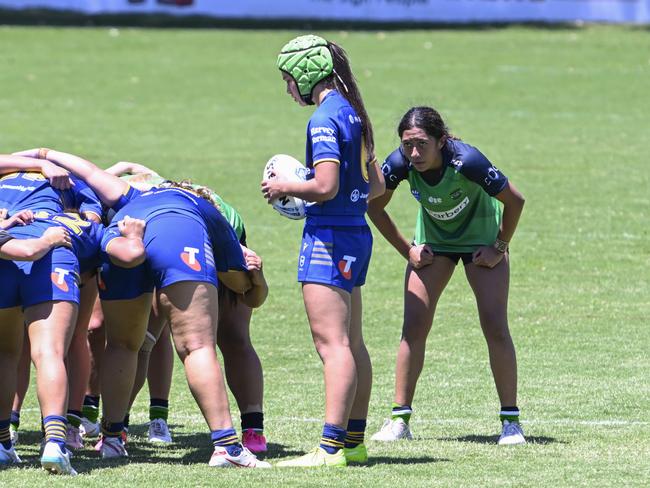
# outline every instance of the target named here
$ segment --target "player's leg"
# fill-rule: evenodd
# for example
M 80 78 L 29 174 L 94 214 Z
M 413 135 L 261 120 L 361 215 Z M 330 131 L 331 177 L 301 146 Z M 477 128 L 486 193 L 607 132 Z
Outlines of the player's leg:
M 364 440 L 372 382 L 372 367 L 369 355 L 363 339 L 362 328 L 362 303 L 361 288 L 357 285 L 353 290 L 351 296 L 350 343 L 357 370 L 357 387 L 348 422 L 345 443 L 345 452 L 347 463 L 366 463 L 368 458 Z
M 211 436 L 215 449 L 210 462 L 210 466 L 227 467 L 234 465 L 244 467 L 269 467 L 268 463 L 261 462 L 241 446 L 232 424 L 224 379 L 216 354 L 216 326 L 218 318 L 218 302 L 217 289 L 213 284 L 204 282 L 181 281 L 161 288 L 159 292 L 159 311 L 168 321 L 177 353 L 184 366 L 187 380 L 191 391 L 211 431 Z
M 223 357 L 225 374 L 228 385 L 238 405 L 241 417 L 242 443 L 253 452 L 263 452 L 267 451 L 266 440 L 263 434 L 263 375 L 261 363 L 250 339 L 250 322 L 253 310 L 237 299 L 236 295 L 221 291 L 219 302 L 219 317 L 217 333 L 217 344 Z
M 0 343 L 0 371 L 5 372 L 16 371 L 23 347 L 24 328 L 23 323 L 23 316 L 21 307 L 14 307 L 0 308 L 0 324 L 2 324 L 2 339 Z M 0 377 L 0 467 L 21 462 L 12 445 L 10 431 L 10 419 L 17 381 L 17 375 L 2 373 Z
M 67 415 L 68 424 L 66 438 L 66 443 L 69 448 L 75 449 L 83 447 L 83 442 L 80 431 L 82 416 L 82 406 L 90 373 L 90 360 L 87 337 L 88 325 L 97 296 L 97 285 L 93 275 L 84 278 L 84 285 L 80 290 L 80 301 L 78 314 L 74 331 L 66 360 L 66 364 L 68 372 L 69 392 Z
M 100 374 L 102 361 L 106 344 L 106 337 L 104 323 L 104 319 L 99 298 L 97 298 L 94 304 L 90 320 L 88 324 L 88 332 L 87 336 L 90 364 L 89 380 L 87 385 L 82 407 L 82 413 L 83 415 L 80 429 L 83 437 L 90 438 L 97 437 L 100 433 L 99 413 L 100 391 Z
M 456 261 L 444 256 L 435 256 L 432 264 L 416 270 L 409 264 L 406 269 L 404 291 L 404 313 L 402 333 L 397 355 L 394 399 L 391 419 L 385 421 L 380 431 L 372 436 L 372 440 L 389 441 L 412 438 L 409 425 L 416 385 L 424 364 L 426 341 L 431 328 L 437 302 L 450 279 L 456 265 Z
M 36 372 L 37 392 L 42 415 L 45 434 L 45 443 L 41 458 L 41 464 L 45 470 L 63 474 L 76 474 L 70 463 L 70 453 L 65 449 L 67 420 L 66 415 L 68 396 L 68 379 L 65 363 L 65 359 L 72 337 L 77 316 L 78 304 L 68 301 L 49 301 L 26 307 L 24 313 L 31 345 L 31 356 Z
M 149 441 L 159 443 L 172 443 L 172 437 L 167 423 L 169 410 L 169 398 L 173 374 L 174 358 L 174 352 L 171 340 L 169 326 L 165 325 L 150 354 L 147 378 L 150 399 L 149 412 Z
M 30 381 L 31 365 L 30 348 L 29 337 L 27 333 L 27 329 L 23 327 L 23 341 L 22 350 L 18 364 L 16 391 L 11 411 L 10 430 L 12 444 L 17 445 L 19 437 L 20 414 L 29 386 Z M 21 311 L 21 325 L 22 323 L 22 313 Z
M 480 323 L 488 346 L 490 364 L 501 406 L 502 433 L 498 444 L 520 444 L 526 442 L 519 424 L 519 411 L 517 405 L 517 366 L 515 348 L 509 331 L 507 315 L 507 308 L 509 285 L 509 258 L 507 253 L 498 265 L 493 268 L 480 267 L 470 263 L 466 264 L 465 270 L 468 281 L 475 295 L 478 309 Z
M 357 386 L 357 371 L 354 356 L 351 351 L 349 332 L 351 300 L 350 293 L 343 289 L 333 286 L 309 282 L 303 284 L 303 296 L 314 344 L 323 364 L 325 383 L 325 422 L 319 447 L 306 455 L 296 459 L 281 462 L 277 466 L 288 467 L 307 467 L 319 465 L 334 466 L 346 466 L 346 461 L 343 449 L 348 421 Z

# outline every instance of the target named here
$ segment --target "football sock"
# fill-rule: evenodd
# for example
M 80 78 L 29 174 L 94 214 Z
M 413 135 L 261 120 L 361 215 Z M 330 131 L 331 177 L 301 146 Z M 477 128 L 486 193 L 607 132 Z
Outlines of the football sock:
M 0 420 L 0 444 L 6 449 L 11 449 L 10 426 L 10 419 Z
M 121 438 L 121 435 L 124 428 L 123 422 L 110 423 L 105 420 L 102 420 L 101 425 L 102 436 L 106 437 Z
M 519 422 L 520 411 L 517 406 L 506 406 L 501 408 L 500 415 L 500 419 L 502 423 L 506 420 L 510 422 Z
M 43 424 L 45 432 L 45 442 L 53 442 L 58 443 L 63 453 L 65 453 L 65 447 L 67 424 L 65 417 L 53 415 L 43 418 Z
M 96 423 L 98 419 L 99 415 L 99 408 L 100 396 L 85 395 L 82 407 L 82 411 L 83 417 L 87 419 L 92 423 Z
M 15 429 L 13 430 L 18 430 L 20 423 L 20 412 L 18 411 L 12 410 L 11 413 L 10 421 L 10 425 Z
M 344 445 L 346 434 L 346 430 L 333 424 L 325 423 L 323 429 L 323 431 L 319 446 L 330 454 L 333 454 L 344 447 Z
M 262 433 L 264 429 L 264 417 L 262 412 L 250 412 L 248 413 L 241 414 L 241 424 L 242 432 L 246 430 L 251 429 L 259 433 Z
M 241 453 L 242 447 L 235 431 L 232 427 L 228 429 L 222 429 L 211 432 L 211 438 L 212 442 L 215 447 L 224 447 L 230 456 L 237 456 Z
M 408 426 L 410 419 L 413 412 L 411 405 L 400 405 L 396 403 L 393 403 L 392 408 L 391 420 L 395 420 L 400 417 Z
M 169 401 L 166 399 L 150 398 L 149 417 L 151 422 L 156 419 L 161 419 L 167 421 L 168 417 L 169 405 Z
M 69 409 L 66 416 L 67 418 L 68 423 L 74 427 L 79 428 L 81 421 L 82 412 L 81 411 L 71 410 Z
M 364 442 L 365 431 L 366 427 L 366 419 L 349 419 L 347 427 L 347 434 L 346 432 L 344 447 L 347 448 L 351 448 L 355 447 Z
M 127 413 L 124 418 L 123 421 L 123 426 L 125 431 L 128 431 L 129 424 L 130 418 L 130 413 Z

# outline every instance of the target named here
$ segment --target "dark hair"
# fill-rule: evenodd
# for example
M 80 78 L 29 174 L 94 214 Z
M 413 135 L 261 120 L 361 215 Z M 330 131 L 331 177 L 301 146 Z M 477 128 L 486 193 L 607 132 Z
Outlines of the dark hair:
M 343 48 L 333 42 L 328 41 L 328 48 L 332 56 L 333 66 L 333 74 L 326 78 L 327 86 L 334 88 L 350 103 L 362 121 L 362 135 L 369 163 L 375 158 L 374 149 L 374 140 L 372 124 L 365 108 L 361 94 L 358 88 L 356 80 L 352 72 L 347 55 Z
M 433 108 L 424 106 L 413 107 L 406 112 L 399 123 L 397 131 L 401 139 L 403 132 L 410 129 L 417 128 L 424 130 L 429 136 L 439 140 L 444 137 L 451 139 L 458 139 L 451 134 L 442 117 L 438 111 Z

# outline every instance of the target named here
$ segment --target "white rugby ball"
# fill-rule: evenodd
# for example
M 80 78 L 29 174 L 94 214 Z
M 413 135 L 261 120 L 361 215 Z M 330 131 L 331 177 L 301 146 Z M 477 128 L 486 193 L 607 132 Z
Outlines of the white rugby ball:
M 283 181 L 288 181 L 301 182 L 306 181 L 309 170 L 299 161 L 291 156 L 283 154 L 279 154 L 270 158 L 264 167 L 263 180 L 276 179 Z M 283 216 L 292 219 L 297 220 L 305 218 L 305 212 L 306 202 L 299 198 L 291 196 L 284 196 L 275 199 L 270 202 L 273 208 Z

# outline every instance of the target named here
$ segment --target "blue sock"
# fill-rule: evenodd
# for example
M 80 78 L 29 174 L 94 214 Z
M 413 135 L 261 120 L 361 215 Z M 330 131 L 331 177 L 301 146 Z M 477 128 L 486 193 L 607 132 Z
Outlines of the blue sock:
M 344 447 L 344 443 L 346 434 L 346 430 L 333 424 L 325 423 L 323 429 L 321 440 L 319 446 L 330 454 L 333 454 Z
M 59 444 L 62 452 L 66 452 L 65 446 L 67 426 L 67 419 L 62 416 L 51 415 L 43 418 L 43 425 L 45 433 L 45 443 L 54 442 Z
M 500 419 L 502 423 L 506 420 L 510 422 L 518 422 L 519 420 L 520 412 L 517 406 L 502 406 L 500 413 Z
M 224 429 L 213 431 L 211 433 L 211 439 L 214 446 L 224 447 L 230 456 L 238 456 L 241 452 L 242 448 L 236 433 L 232 427 L 228 429 Z
M 364 441 L 366 425 L 366 419 L 349 419 L 347 427 L 347 432 L 345 437 L 345 441 L 344 448 L 352 448 L 357 446 L 363 443 Z
M 118 422 L 112 423 L 105 421 L 107 420 L 102 420 L 101 424 L 101 428 L 102 436 L 107 437 L 120 438 L 121 440 L 121 435 L 124 428 L 123 422 Z

